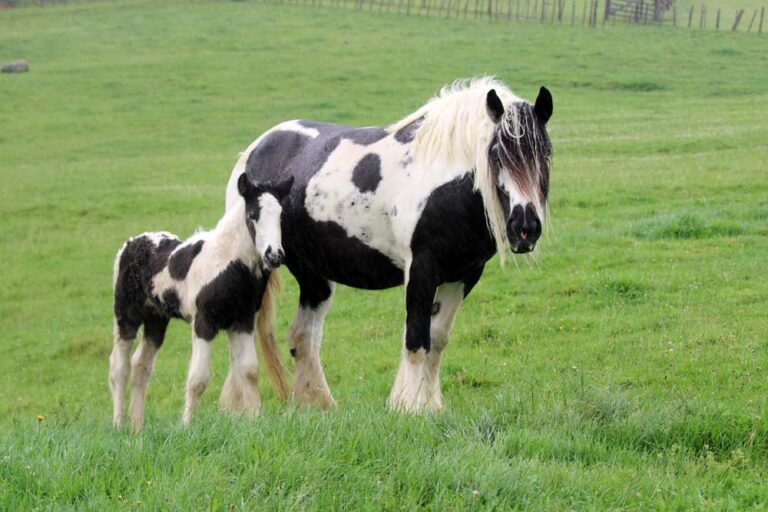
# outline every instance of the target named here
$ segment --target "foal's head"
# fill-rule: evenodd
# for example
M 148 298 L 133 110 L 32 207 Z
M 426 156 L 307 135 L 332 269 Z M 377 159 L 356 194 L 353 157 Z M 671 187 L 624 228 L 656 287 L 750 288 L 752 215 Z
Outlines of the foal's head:
M 262 266 L 267 270 L 279 267 L 282 263 L 285 256 L 281 241 L 281 219 L 282 209 L 281 202 L 290 191 L 293 181 L 293 176 L 278 183 L 267 183 L 253 184 L 244 172 L 238 179 L 238 191 L 245 201 L 245 221 L 261 260 Z
M 496 125 L 488 151 L 488 158 L 495 180 L 499 197 L 506 220 L 506 232 L 511 250 L 515 253 L 527 253 L 534 249 L 542 230 L 542 219 L 546 212 L 552 149 L 546 126 L 553 112 L 552 96 L 546 88 L 542 87 L 534 105 L 521 101 L 505 107 L 493 88 L 488 92 L 486 100 L 488 113 Z

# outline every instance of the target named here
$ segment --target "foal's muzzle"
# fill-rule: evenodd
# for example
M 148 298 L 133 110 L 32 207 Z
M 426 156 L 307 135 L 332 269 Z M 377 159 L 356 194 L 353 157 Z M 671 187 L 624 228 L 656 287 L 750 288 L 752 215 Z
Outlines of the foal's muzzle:
M 264 266 L 269 269 L 274 269 L 279 267 L 283 263 L 285 256 L 285 254 L 282 248 L 278 248 L 277 250 L 273 250 L 271 246 L 268 246 L 265 252 L 263 260 L 264 260 Z
M 533 251 L 540 236 L 542 231 L 542 224 L 531 203 L 528 203 L 524 209 L 522 205 L 516 205 L 513 209 L 507 224 L 507 235 L 510 247 L 513 253 L 527 253 Z

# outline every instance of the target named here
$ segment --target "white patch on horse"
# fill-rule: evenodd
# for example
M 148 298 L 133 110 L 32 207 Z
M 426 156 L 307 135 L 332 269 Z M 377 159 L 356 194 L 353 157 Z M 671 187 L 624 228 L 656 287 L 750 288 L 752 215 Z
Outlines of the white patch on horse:
M 314 220 L 334 222 L 344 228 L 348 236 L 356 238 L 387 256 L 400 268 L 404 268 L 406 255 L 410 253 L 410 243 L 413 233 L 430 193 L 439 186 L 468 172 L 468 168 L 455 167 L 448 173 L 427 173 L 420 169 L 408 169 L 416 164 L 410 161 L 402 168 L 409 147 L 395 141 L 391 136 L 370 145 L 359 145 L 347 139 L 342 139 L 337 147 L 328 157 L 323 167 L 310 180 L 307 186 L 305 208 Z M 380 156 L 380 180 L 374 192 L 363 192 L 353 183 L 353 174 L 356 164 L 372 153 Z
M 315 128 L 308 127 L 304 126 L 297 120 L 293 120 L 282 123 L 270 131 L 291 131 L 303 134 L 311 138 L 315 138 L 319 135 L 319 131 Z
M 272 194 L 264 194 L 259 199 L 259 205 L 261 209 L 261 214 L 257 222 L 251 221 L 256 234 L 255 241 L 255 245 L 258 253 L 264 256 L 268 249 L 276 250 L 282 246 L 281 239 L 281 227 L 279 222 L 274 222 L 274 219 L 280 219 L 282 208 L 277 199 Z

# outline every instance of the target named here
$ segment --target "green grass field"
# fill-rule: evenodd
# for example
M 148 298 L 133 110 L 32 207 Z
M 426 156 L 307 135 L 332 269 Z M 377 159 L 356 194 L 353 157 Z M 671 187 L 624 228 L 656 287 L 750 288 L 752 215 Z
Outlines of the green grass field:
M 765 510 L 768 506 L 768 52 L 765 39 L 749 34 L 629 27 L 589 30 L 578 27 L 443 20 L 340 10 L 234 2 L 173 3 L 125 2 L 0 11 L 0 61 L 26 57 L 31 73 L 0 76 L 0 487 L 0 510 L 129 510 L 464 509 L 599 510 Z M 128 235 L 164 228 L 186 236 L 199 225 L 212 227 L 223 210 L 224 187 L 238 152 L 273 123 L 299 117 L 363 125 L 391 123 L 421 105 L 442 83 L 478 74 L 497 74 L 523 97 L 533 98 L 542 83 L 552 89 L 556 109 L 550 127 L 555 152 L 549 229 L 535 259 L 519 258 L 503 270 L 493 263 L 460 312 L 442 369 L 446 413 L 416 417 L 387 413 L 385 402 L 399 359 L 404 310 L 402 289 L 368 292 L 340 288 L 326 325 L 322 360 L 340 411 L 323 413 L 281 406 L 265 381 L 263 415 L 256 421 L 221 416 L 215 408 L 228 360 L 223 338 L 216 341 L 213 378 L 196 423 L 185 431 L 179 423 L 189 349 L 187 325 L 172 326 L 149 389 L 147 427 L 141 435 L 112 430 L 107 371 L 111 340 L 111 272 L 114 253 Z M 283 270 L 286 291 L 280 300 L 279 329 L 283 341 L 298 298 L 294 280 Z

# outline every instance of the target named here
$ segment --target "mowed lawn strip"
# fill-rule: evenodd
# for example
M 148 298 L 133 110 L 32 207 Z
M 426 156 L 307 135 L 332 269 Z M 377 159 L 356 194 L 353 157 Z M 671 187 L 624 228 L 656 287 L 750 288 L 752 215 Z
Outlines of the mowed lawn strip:
M 588 28 L 443 20 L 298 6 L 269 6 L 247 2 L 149 3 L 114 2 L 0 11 L 0 61 L 26 57 L 30 73 L 0 76 L 0 349 L 0 510 L 36 508 L 307 509 L 489 509 L 764 509 L 768 453 L 768 286 L 764 277 L 768 248 L 768 51 L 755 35 L 628 27 Z M 264 379 L 262 417 L 252 422 L 220 416 L 215 407 L 228 364 L 224 337 L 215 341 L 213 376 L 198 421 L 187 431 L 178 425 L 190 348 L 188 326 L 177 322 L 169 331 L 149 388 L 147 430 L 139 436 L 113 431 L 106 377 L 111 341 L 111 276 L 114 254 L 128 236 L 163 228 L 187 237 L 198 226 L 212 227 L 223 211 L 224 187 L 239 151 L 276 122 L 299 117 L 359 125 L 388 124 L 417 108 L 444 83 L 478 74 L 496 74 L 521 96 L 533 99 L 541 84 L 551 88 L 556 108 L 549 128 L 555 150 L 548 229 L 533 257 L 517 258 L 501 270 L 495 258 L 459 314 L 441 369 L 446 413 L 418 418 L 387 413 L 384 404 L 398 364 L 404 313 L 403 289 L 369 292 L 339 287 L 326 324 L 322 361 L 340 410 L 329 415 L 280 405 Z M 297 305 L 297 286 L 285 269 L 278 332 L 287 356 L 286 332 Z

